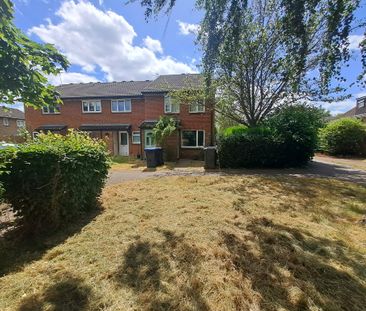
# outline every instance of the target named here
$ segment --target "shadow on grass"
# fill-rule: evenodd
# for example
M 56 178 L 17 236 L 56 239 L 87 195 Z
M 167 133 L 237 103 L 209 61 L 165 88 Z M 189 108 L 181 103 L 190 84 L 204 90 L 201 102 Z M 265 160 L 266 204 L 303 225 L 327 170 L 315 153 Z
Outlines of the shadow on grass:
M 163 242 L 153 243 L 146 241 L 142 241 L 138 239 L 130 245 L 127 251 L 124 255 L 123 263 L 116 273 L 116 281 L 119 286 L 127 286 L 135 291 L 138 297 L 138 302 L 140 306 L 139 310 L 199 310 L 206 311 L 210 309 L 202 295 L 203 284 L 197 277 L 202 256 L 197 248 L 185 242 L 184 236 L 178 236 L 172 231 L 156 229 L 164 236 Z
M 228 176 L 232 175 L 236 176 L 247 175 L 270 176 L 285 176 L 308 177 L 331 178 L 335 178 L 364 185 L 366 185 L 366 171 L 351 169 L 340 165 L 320 162 L 316 161 L 311 161 L 307 166 L 298 168 L 293 168 L 273 169 L 269 168 L 265 169 L 261 168 L 256 169 L 252 168 L 242 169 L 228 169 L 224 168 L 215 170 L 223 175 L 227 175 Z
M 249 187 L 254 186 L 258 192 L 267 194 L 281 202 L 282 210 L 288 212 L 297 209 L 302 213 L 313 213 L 313 215 L 326 217 L 329 221 L 336 221 L 341 218 L 350 222 L 354 222 L 356 218 L 362 218 L 366 213 L 366 188 L 356 184 L 345 184 L 340 181 L 308 177 L 299 178 L 292 176 L 276 176 L 261 176 L 259 181 L 254 185 L 249 185 Z M 251 195 L 248 191 L 248 185 L 246 179 L 240 185 L 227 189 L 234 193 L 241 196 L 234 204 L 234 209 L 239 210 L 245 207 L 245 201 L 251 199 Z M 285 196 L 289 200 L 282 200 Z M 255 192 L 254 199 L 258 196 Z M 339 204 L 329 204 L 335 202 Z
M 47 310 L 60 311 L 79 311 L 90 310 L 89 305 L 89 297 L 91 293 L 91 288 L 85 285 L 80 279 L 68 275 L 62 277 L 62 279 L 57 281 L 46 289 L 43 293 L 37 294 L 27 297 L 22 300 L 18 311 L 39 311 L 47 309 Z
M 307 232 L 282 225 L 276 224 L 265 218 L 252 221 L 246 228 L 250 234 L 244 238 L 225 231 L 222 236 L 223 241 L 229 251 L 233 265 L 238 272 L 251 281 L 253 289 L 261 295 L 261 310 L 285 309 L 290 310 L 342 310 L 364 310 L 366 303 L 366 263 L 364 258 L 359 254 L 352 253 L 342 242 L 316 237 Z
M 25 236 L 21 228 L 16 227 L 12 230 L 8 231 L 2 236 L 0 236 L 0 276 L 19 270 L 26 264 L 37 259 L 41 258 L 46 251 L 64 242 L 69 237 L 81 231 L 81 229 L 95 218 L 102 210 L 100 206 L 94 210 L 86 214 L 84 214 L 76 221 L 63 226 L 59 231 L 49 235 L 33 238 Z

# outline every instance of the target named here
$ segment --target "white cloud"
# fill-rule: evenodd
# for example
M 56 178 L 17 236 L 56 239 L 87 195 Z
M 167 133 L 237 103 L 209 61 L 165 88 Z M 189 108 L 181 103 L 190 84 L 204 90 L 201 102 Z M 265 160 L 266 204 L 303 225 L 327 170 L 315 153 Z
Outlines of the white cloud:
M 362 41 L 364 37 L 363 35 L 350 35 L 349 38 L 350 46 L 349 44 L 349 49 L 352 50 L 358 50 L 360 49 L 359 45 Z
M 180 34 L 184 35 L 188 35 L 192 34 L 197 35 L 199 31 L 200 27 L 198 24 L 192 24 L 180 21 L 181 20 L 177 20 L 177 22 L 179 26 L 179 30 Z
M 102 71 L 108 81 L 119 80 L 136 80 L 151 79 L 159 74 L 195 72 L 194 68 L 169 56 L 158 57 L 156 53 L 162 51 L 160 42 L 149 37 L 145 38 L 144 42 L 145 46 L 138 46 L 133 43 L 134 39 L 137 35 L 131 25 L 121 16 L 112 11 L 105 11 L 97 9 L 91 2 L 82 1 L 78 2 L 68 0 L 63 2 L 56 15 L 60 18 L 60 22 L 54 24 L 50 19 L 47 24 L 34 27 L 29 30 L 29 34 L 36 34 L 45 42 L 55 44 L 60 50 L 64 52 L 72 64 L 81 66 L 85 72 L 92 72 L 96 67 Z
M 98 82 L 98 79 L 93 76 L 75 72 L 63 72 L 56 76 L 52 75 L 51 74 L 48 78 L 50 84 L 55 85 L 65 84 L 72 83 L 81 83 L 94 82 Z
M 145 37 L 143 40 L 145 47 L 154 52 L 161 53 L 163 53 L 163 49 L 159 40 L 152 39 L 150 36 Z
M 344 113 L 356 106 L 356 98 L 364 96 L 366 96 L 366 92 L 360 92 L 349 98 L 342 101 L 334 102 L 329 102 L 331 103 L 326 102 L 318 103 L 321 107 L 330 111 L 332 115 L 336 115 L 339 114 Z

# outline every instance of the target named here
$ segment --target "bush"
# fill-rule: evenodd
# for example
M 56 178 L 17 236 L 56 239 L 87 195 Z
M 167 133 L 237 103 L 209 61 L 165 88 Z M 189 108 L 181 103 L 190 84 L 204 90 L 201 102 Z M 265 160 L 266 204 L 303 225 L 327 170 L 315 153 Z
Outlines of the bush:
M 5 200 L 10 203 L 14 211 L 20 218 L 21 223 L 28 233 L 37 233 L 54 230 L 64 223 L 95 207 L 108 173 L 109 161 L 105 144 L 101 141 L 90 138 L 86 133 L 69 132 L 66 136 L 51 134 L 42 134 L 33 142 L 21 145 L 15 149 L 5 149 L 0 152 L 1 159 L 4 163 L 0 180 L 5 188 L 4 195 Z
M 366 155 L 366 128 L 362 121 L 352 118 L 343 118 L 331 122 L 327 124 L 324 128 L 320 130 L 319 134 L 320 140 L 320 150 L 333 155 Z
M 244 167 L 276 167 L 281 165 L 278 158 L 278 149 L 280 144 L 272 134 L 269 128 L 247 128 L 247 129 L 228 136 L 222 136 L 219 140 L 218 151 L 220 166 L 223 167 L 237 168 Z
M 223 135 L 227 137 L 233 135 L 240 135 L 241 133 L 245 133 L 248 127 L 244 125 L 236 125 L 238 126 L 233 126 L 225 129 L 223 133 Z
M 291 167 L 305 165 L 312 157 L 317 144 L 317 134 L 319 127 L 323 125 L 324 114 L 321 109 L 300 105 L 295 105 L 282 108 L 274 113 L 262 126 L 255 128 L 245 128 L 235 131 L 228 129 L 219 139 L 219 144 L 218 149 L 220 165 L 224 167 L 238 168 L 239 167 Z M 224 135 L 231 132 L 231 135 Z

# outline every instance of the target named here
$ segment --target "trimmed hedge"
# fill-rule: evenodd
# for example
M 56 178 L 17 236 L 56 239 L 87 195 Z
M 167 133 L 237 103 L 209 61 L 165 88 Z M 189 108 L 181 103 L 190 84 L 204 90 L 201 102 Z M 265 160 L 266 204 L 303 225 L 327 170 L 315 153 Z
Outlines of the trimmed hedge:
M 15 149 L 6 149 L 0 151 L 1 160 L 5 163 L 1 169 L 0 179 L 4 187 L 4 198 L 9 203 L 17 214 L 25 230 L 30 233 L 38 233 L 56 230 L 60 225 L 73 219 L 79 215 L 96 207 L 98 198 L 101 192 L 108 174 L 109 160 L 105 144 L 101 141 L 90 138 L 87 134 L 70 131 L 66 136 L 51 134 L 41 134 L 35 141 L 22 145 Z
M 340 118 L 342 119 L 335 120 L 327 124 L 324 128 L 320 130 L 319 134 L 320 140 L 320 150 L 324 152 L 328 153 L 332 155 L 366 155 L 366 126 L 360 120 L 352 118 Z
M 255 128 L 242 128 L 238 130 L 231 131 L 231 135 L 223 135 L 219 138 L 218 151 L 220 166 L 229 168 L 252 167 L 293 167 L 305 165 L 313 156 L 317 143 L 317 133 L 323 122 L 324 113 L 317 108 L 309 107 L 304 105 L 286 106 L 277 111 L 263 124 L 259 127 Z

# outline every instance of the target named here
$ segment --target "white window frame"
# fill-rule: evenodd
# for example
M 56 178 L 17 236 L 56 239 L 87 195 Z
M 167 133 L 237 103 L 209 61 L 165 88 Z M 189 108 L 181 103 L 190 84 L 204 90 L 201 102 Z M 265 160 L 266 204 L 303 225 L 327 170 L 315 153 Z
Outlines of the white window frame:
M 199 149 L 204 147 L 205 145 L 205 130 L 197 130 L 193 129 L 189 130 L 190 129 L 186 129 L 181 131 L 181 148 L 188 148 L 193 149 L 191 148 Z M 192 132 L 195 131 L 196 133 L 196 146 L 184 146 L 183 143 L 183 132 Z M 199 132 L 203 132 L 203 144 L 202 146 L 198 145 L 198 134 Z
M 83 100 L 82 103 L 82 112 L 85 113 L 101 113 L 102 111 L 102 105 L 101 100 Z M 91 103 L 95 104 L 99 104 L 100 106 L 100 111 L 90 111 L 90 104 L 93 104 Z M 84 104 L 87 104 L 88 105 L 88 109 L 86 112 L 84 109 Z
M 366 106 L 366 98 L 361 98 L 357 100 L 357 106 L 358 108 L 362 108 Z
M 132 139 L 132 144 L 136 144 L 137 145 L 141 144 L 141 133 L 138 131 L 133 131 L 132 134 L 131 141 Z M 134 142 L 134 138 L 137 134 L 139 138 L 139 142 Z
M 25 127 L 25 121 L 23 120 L 18 120 L 20 119 L 16 120 L 16 123 L 18 128 L 22 128 Z
M 53 107 L 53 112 L 50 111 L 50 107 L 48 106 L 43 106 L 42 109 L 42 114 L 48 115 L 59 114 L 60 114 L 60 105 L 57 105 Z
M 7 127 L 9 126 L 9 118 L 4 117 L 3 120 L 3 125 Z
M 113 99 L 115 100 L 111 100 L 111 112 L 114 113 L 127 113 L 132 112 L 132 100 L 130 99 Z M 129 101 L 130 105 L 130 109 L 129 110 L 125 110 L 121 111 L 117 110 L 118 111 L 113 110 L 113 102 L 117 102 L 117 108 L 119 103 L 119 102 L 123 102 L 124 109 L 126 105 L 126 101 Z
M 36 131 L 33 131 L 32 134 L 32 138 L 35 139 L 37 138 L 40 133 Z
M 198 101 L 194 103 L 191 103 L 189 106 L 189 113 L 204 113 L 205 111 L 205 101 L 202 102 L 202 105 L 200 105 Z M 202 110 L 192 110 L 192 107 L 199 107 L 202 106 Z
M 164 113 L 169 114 L 179 114 L 180 112 L 180 105 L 178 101 L 174 100 L 175 102 L 174 104 L 172 101 L 172 97 L 168 95 L 165 95 L 164 98 Z M 177 111 L 172 111 L 172 107 L 173 105 L 177 105 L 178 107 Z

